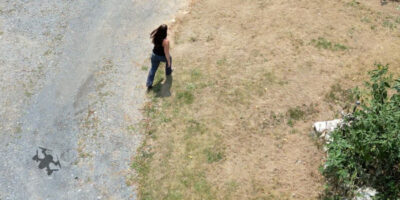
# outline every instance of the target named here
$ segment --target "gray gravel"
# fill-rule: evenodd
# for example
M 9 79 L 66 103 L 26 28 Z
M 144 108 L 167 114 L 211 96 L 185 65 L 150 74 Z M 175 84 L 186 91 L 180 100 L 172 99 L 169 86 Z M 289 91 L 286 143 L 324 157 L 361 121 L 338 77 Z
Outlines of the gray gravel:
M 144 84 L 147 72 L 142 70 L 142 65 L 148 65 L 147 57 L 152 48 L 148 37 L 151 30 L 158 25 L 172 20 L 177 11 L 187 6 L 185 0 L 41 0 L 37 1 L 19 0 L 0 0 L 0 181 L 0 199 L 136 199 L 134 186 L 127 184 L 133 173 L 129 166 L 141 139 L 141 135 L 137 130 L 141 115 L 139 110 L 144 102 Z M 50 170 L 50 176 L 47 169 L 39 169 L 40 164 L 45 164 Z M 48 149 L 43 153 L 40 147 Z M 45 157 L 46 153 L 54 158 Z

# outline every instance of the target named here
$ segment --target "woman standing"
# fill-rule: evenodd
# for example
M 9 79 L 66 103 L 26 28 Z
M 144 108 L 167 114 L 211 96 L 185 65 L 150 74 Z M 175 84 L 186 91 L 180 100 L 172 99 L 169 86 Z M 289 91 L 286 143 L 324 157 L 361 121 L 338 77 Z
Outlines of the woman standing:
M 151 58 L 151 68 L 149 72 L 146 84 L 148 90 L 151 90 L 152 88 L 153 81 L 160 62 L 166 62 L 166 74 L 167 76 L 171 74 L 172 72 L 172 59 L 169 53 L 169 41 L 167 38 L 167 34 L 168 26 L 164 24 L 162 24 L 156 29 L 151 32 L 150 37 L 154 46 Z

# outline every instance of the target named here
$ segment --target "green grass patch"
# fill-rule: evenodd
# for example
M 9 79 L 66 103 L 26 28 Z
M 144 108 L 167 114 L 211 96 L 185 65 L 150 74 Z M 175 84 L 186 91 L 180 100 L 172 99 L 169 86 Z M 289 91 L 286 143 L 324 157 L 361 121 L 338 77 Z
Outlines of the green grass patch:
M 388 28 L 392 30 L 396 28 L 397 28 L 396 24 L 390 20 L 385 20 L 382 24 L 383 27 Z
M 355 0 L 351 0 L 351 1 L 346 3 L 347 6 L 353 7 L 357 8 L 360 7 L 360 2 L 359 2 Z
M 371 22 L 370 18 L 369 18 L 365 16 L 361 18 L 361 22 L 366 23 L 371 23 Z
M 290 108 L 288 111 L 288 114 L 289 118 L 293 120 L 297 120 L 304 119 L 304 117 L 306 113 L 301 107 L 298 106 L 294 108 Z
M 192 104 L 194 101 L 194 96 L 192 91 L 190 90 L 184 90 L 182 91 L 178 91 L 176 95 L 177 100 L 182 103 L 187 104 Z
M 286 113 L 287 119 L 287 124 L 291 127 L 293 127 L 296 121 L 302 120 L 306 120 L 308 117 L 313 115 L 319 112 L 316 108 L 317 104 L 314 104 L 312 103 L 308 105 L 304 104 L 301 106 L 292 107 L 288 109 Z
M 207 161 L 208 163 L 212 163 L 217 162 L 223 159 L 224 155 L 222 154 L 224 153 L 216 149 L 212 148 L 208 148 L 204 150 L 204 154 L 206 155 Z
M 184 187 L 183 189 L 188 189 L 192 191 L 193 195 L 199 199 L 207 199 L 212 200 L 210 199 L 215 199 L 215 195 L 210 184 L 208 182 L 205 177 L 205 175 L 203 172 L 199 172 L 195 170 L 191 169 L 185 169 L 180 177 L 180 181 Z
M 188 119 L 187 126 L 187 133 L 191 134 L 189 135 L 198 134 L 203 134 L 206 130 L 205 126 L 199 122 L 193 119 L 189 120 Z
M 344 107 L 348 107 L 349 105 L 354 103 L 355 99 L 355 94 L 353 90 L 351 89 L 343 89 L 341 85 L 339 83 L 335 83 L 337 84 L 332 85 L 328 93 L 325 94 L 324 100 L 329 103 L 336 104 L 338 104 Z
M 141 70 L 143 71 L 147 71 L 149 69 L 148 66 L 143 65 L 142 67 L 141 65 Z
M 333 43 L 330 41 L 322 37 L 317 38 L 319 39 L 315 39 L 311 40 L 311 44 L 312 44 L 319 49 L 324 49 L 334 51 L 343 51 L 348 49 L 348 47 L 342 44 L 338 43 Z

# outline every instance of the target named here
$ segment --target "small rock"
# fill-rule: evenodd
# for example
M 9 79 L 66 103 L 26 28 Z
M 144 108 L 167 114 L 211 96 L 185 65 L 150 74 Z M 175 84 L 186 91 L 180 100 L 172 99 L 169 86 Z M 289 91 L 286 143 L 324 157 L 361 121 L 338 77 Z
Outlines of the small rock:
M 353 198 L 353 200 L 372 200 L 374 196 L 378 193 L 374 188 L 366 187 L 362 188 L 359 188 L 356 192 L 356 197 Z

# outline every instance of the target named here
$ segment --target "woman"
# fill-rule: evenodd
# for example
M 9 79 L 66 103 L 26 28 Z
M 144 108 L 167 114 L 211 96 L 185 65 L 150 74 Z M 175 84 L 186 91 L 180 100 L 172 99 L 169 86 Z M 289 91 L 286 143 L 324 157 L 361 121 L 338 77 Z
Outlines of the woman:
M 148 76 L 146 84 L 148 90 L 151 90 L 152 88 L 153 81 L 160 62 L 166 62 L 166 74 L 167 76 L 171 74 L 172 72 L 172 59 L 169 53 L 169 41 L 167 38 L 167 32 L 168 28 L 167 25 L 163 24 L 156 29 L 151 32 L 150 37 L 154 46 L 151 58 L 151 63 L 152 65 L 150 70 Z

